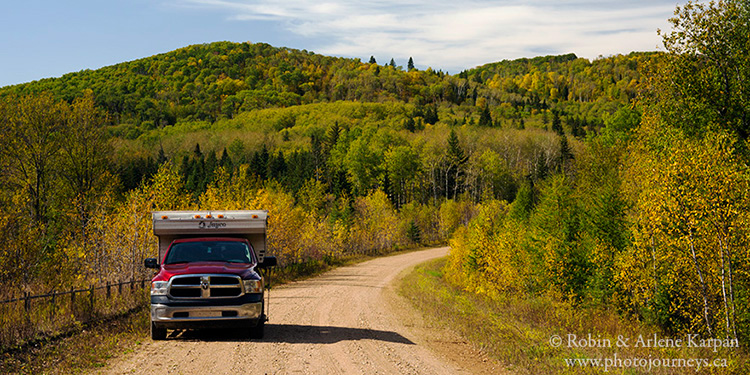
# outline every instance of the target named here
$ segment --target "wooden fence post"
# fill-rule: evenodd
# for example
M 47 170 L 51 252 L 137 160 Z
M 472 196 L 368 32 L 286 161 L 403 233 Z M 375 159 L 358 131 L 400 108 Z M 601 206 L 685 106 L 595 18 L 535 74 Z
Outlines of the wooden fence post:
M 29 322 L 31 321 L 30 310 L 30 298 L 29 300 L 30 293 L 28 292 L 24 292 L 24 305 L 26 321 Z
M 71 297 L 70 302 L 70 308 L 71 314 L 75 321 L 75 292 L 74 287 L 71 287 L 70 293 Z
M 56 295 L 57 295 L 55 290 L 52 291 L 51 299 L 50 318 L 53 322 L 55 320 L 54 317 L 55 308 L 56 300 Z
M 91 310 L 90 311 L 89 318 L 90 320 L 93 319 L 94 313 L 94 303 L 95 297 L 94 299 L 95 288 L 93 284 L 92 284 L 90 288 L 90 306 Z

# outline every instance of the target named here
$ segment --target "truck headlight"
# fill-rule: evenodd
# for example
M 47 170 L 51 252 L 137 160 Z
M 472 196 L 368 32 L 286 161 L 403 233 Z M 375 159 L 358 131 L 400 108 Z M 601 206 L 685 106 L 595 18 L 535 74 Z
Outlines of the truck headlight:
M 262 281 L 260 280 L 243 280 L 244 285 L 245 293 L 261 293 L 263 292 L 263 288 Z
M 155 281 L 151 283 L 151 295 L 166 295 L 167 293 L 168 286 L 168 282 L 166 281 Z

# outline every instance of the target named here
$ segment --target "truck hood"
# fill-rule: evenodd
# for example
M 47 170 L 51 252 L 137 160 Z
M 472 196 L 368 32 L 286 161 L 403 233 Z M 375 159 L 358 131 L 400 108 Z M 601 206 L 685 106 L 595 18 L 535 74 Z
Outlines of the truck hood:
M 228 274 L 237 275 L 244 279 L 254 279 L 258 277 L 255 271 L 255 264 L 230 263 L 226 262 L 195 262 L 191 263 L 181 263 L 177 264 L 163 265 L 160 279 L 165 280 L 169 280 L 172 276 L 190 274 Z M 250 275 L 256 275 L 255 277 Z

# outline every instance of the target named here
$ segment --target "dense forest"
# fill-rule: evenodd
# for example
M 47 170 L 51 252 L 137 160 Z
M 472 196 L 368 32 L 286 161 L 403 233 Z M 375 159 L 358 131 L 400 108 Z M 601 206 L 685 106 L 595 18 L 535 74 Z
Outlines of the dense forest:
M 505 294 L 552 295 L 580 306 L 615 308 L 627 316 L 655 325 L 672 334 L 696 333 L 704 337 L 739 340 L 746 343 L 750 337 L 748 245 L 750 202 L 750 185 L 748 140 L 750 103 L 750 8 L 747 2 L 722 1 L 708 4 L 689 4 L 676 10 L 671 31 L 662 33 L 666 53 L 638 67 L 642 74 L 636 98 L 631 103 L 641 119 L 623 113 L 622 122 L 613 123 L 576 150 L 571 165 L 533 185 L 519 190 L 514 201 L 486 200 L 479 204 L 478 213 L 467 226 L 458 228 L 451 241 L 452 249 L 446 277 L 481 294 L 497 296 Z
M 750 79 L 747 3 L 730 0 L 704 6 L 691 3 L 677 11 L 671 32 L 663 33 L 666 53 L 636 53 L 586 60 L 572 54 L 495 62 L 453 75 L 439 71 L 361 61 L 260 44 L 222 42 L 191 46 L 165 54 L 0 89 L 0 206 L 0 283 L 32 292 L 69 288 L 94 281 L 113 281 L 146 276 L 141 260 L 156 253 L 148 212 L 167 209 L 266 209 L 270 211 L 269 248 L 287 265 L 352 254 L 377 253 L 421 244 L 452 243 L 446 276 L 450 282 L 489 297 L 506 293 L 545 294 L 578 305 L 604 305 L 672 332 L 704 332 L 713 337 L 750 337 L 748 226 L 748 122 Z

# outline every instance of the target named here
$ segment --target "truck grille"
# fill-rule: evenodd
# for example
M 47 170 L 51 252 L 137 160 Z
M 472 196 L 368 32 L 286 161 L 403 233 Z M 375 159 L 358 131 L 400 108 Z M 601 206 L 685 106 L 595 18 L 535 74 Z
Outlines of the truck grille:
M 186 275 L 182 276 L 176 276 L 172 278 L 169 288 L 169 295 L 174 298 L 228 298 L 241 296 L 243 294 L 241 277 L 237 276 L 217 275 Z

